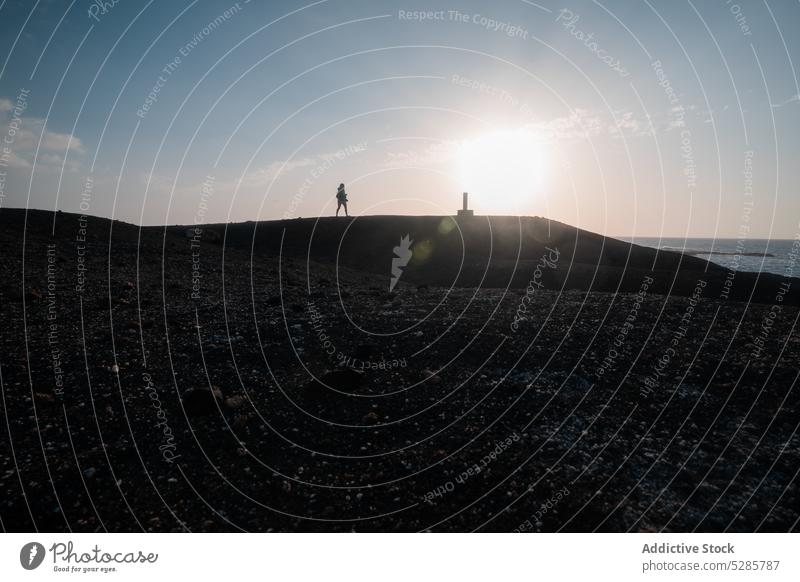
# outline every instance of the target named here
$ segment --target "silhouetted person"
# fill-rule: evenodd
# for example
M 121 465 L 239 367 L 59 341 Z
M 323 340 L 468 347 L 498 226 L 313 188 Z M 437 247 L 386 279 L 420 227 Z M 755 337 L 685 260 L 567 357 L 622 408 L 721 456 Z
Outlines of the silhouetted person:
M 340 208 L 343 206 L 344 207 L 345 215 L 349 216 L 347 208 L 347 197 L 344 184 L 340 184 L 338 188 L 336 196 L 337 200 L 337 205 L 336 216 L 338 216 Z

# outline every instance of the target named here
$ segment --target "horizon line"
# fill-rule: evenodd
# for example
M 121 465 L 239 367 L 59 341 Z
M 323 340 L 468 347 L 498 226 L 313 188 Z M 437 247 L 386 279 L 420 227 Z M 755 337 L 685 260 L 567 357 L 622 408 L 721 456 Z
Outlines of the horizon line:
M 183 223 L 159 224 L 139 224 L 118 218 L 70 211 L 36 208 L 14 207 L 0 206 L 0 211 L 48 212 L 54 215 L 64 214 L 102 219 L 131 225 L 139 228 L 198 227 L 209 225 L 224 224 L 230 225 L 257 222 L 279 222 L 295 220 L 347 219 L 389 217 L 403 217 L 412 218 L 435 217 L 459 219 L 458 214 L 366 214 L 350 216 L 337 216 L 333 215 L 284 217 L 255 220 L 251 219 L 226 222 Z M 625 239 L 651 239 L 696 240 L 700 239 L 711 240 L 777 241 L 792 241 L 798 239 L 800 235 L 793 237 L 767 237 L 763 236 L 749 237 L 702 235 L 690 236 L 683 234 L 678 235 L 666 234 L 605 234 L 593 231 L 555 219 L 536 215 L 488 214 L 477 214 L 465 220 L 484 218 L 512 218 L 541 219 L 568 225 L 577 229 L 595 233 L 605 237 L 625 241 Z

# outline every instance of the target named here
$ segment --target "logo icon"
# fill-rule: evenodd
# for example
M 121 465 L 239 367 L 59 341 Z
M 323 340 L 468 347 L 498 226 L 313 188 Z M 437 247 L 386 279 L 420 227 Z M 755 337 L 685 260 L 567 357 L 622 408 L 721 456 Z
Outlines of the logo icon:
M 30 542 L 23 546 L 20 552 L 20 562 L 23 568 L 27 570 L 33 570 L 40 566 L 44 559 L 46 552 L 44 547 L 42 544 L 35 542 Z
M 391 293 L 402 275 L 403 269 L 411 259 L 413 252 L 410 247 L 413 242 L 408 234 L 400 239 L 400 244 L 392 249 L 395 256 L 392 260 L 391 278 L 389 288 Z

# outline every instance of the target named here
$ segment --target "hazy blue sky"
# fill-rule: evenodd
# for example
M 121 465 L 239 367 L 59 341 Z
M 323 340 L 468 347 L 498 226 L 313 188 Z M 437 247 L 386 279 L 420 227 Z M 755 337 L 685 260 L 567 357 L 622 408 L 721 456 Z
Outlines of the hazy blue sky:
M 3 206 L 79 210 L 88 179 L 92 193 L 83 197 L 86 212 L 146 224 L 247 220 L 332 214 L 337 183 L 348 184 L 351 214 L 446 214 L 460 206 L 461 190 L 470 190 L 475 212 L 543 215 L 609 235 L 735 236 L 792 238 L 800 232 L 800 103 L 795 61 L 800 57 L 800 3 L 703 1 L 591 2 L 327 0 L 316 2 L 138 1 L 94 2 L 0 0 L 0 148 L 0 191 Z

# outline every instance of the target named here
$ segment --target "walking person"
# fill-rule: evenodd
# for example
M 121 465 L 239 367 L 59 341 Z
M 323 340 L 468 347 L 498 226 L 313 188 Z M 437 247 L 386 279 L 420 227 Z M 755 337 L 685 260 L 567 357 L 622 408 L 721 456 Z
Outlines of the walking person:
M 345 185 L 343 183 L 339 185 L 336 196 L 337 201 L 337 205 L 336 216 L 340 215 L 339 214 L 339 210 L 344 206 L 345 216 L 349 216 L 347 206 L 347 197 L 345 189 Z

